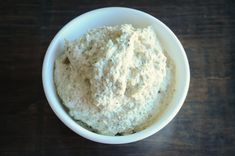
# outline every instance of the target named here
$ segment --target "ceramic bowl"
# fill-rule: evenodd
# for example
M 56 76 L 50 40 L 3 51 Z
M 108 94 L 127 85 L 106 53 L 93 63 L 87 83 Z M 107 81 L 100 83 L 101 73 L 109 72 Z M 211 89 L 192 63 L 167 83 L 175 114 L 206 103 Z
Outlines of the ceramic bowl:
M 67 24 L 59 31 L 51 42 L 48 48 L 44 59 L 42 73 L 43 87 L 48 101 L 51 107 L 60 120 L 67 126 L 76 133 L 90 140 L 101 143 L 114 144 L 120 144 L 138 141 L 152 135 L 160 130 L 168 124 L 176 115 L 182 106 L 188 91 L 190 76 L 189 66 L 185 51 L 178 39 L 170 29 L 158 19 L 144 12 L 130 8 L 114 7 L 107 8 L 103 8 L 94 10 L 78 16 Z M 91 29 L 103 26 L 110 26 L 119 25 L 121 24 L 131 24 L 136 27 L 141 27 L 152 26 L 162 45 L 175 64 L 176 68 L 176 90 L 171 101 L 159 118 L 150 126 L 143 130 L 133 134 L 122 136 L 106 136 L 89 131 L 78 124 L 71 118 L 62 105 L 56 92 L 56 91 L 53 79 L 53 74 L 55 59 L 63 52 L 64 44 L 64 39 L 71 40 L 77 39 Z

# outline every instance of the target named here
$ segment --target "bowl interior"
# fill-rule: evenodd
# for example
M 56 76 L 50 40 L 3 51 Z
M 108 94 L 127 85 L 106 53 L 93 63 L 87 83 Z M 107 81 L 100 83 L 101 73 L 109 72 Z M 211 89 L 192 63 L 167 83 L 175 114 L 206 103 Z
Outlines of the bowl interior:
M 149 136 L 153 134 L 165 126 L 174 117 L 181 107 L 186 96 L 188 88 L 189 82 L 189 68 L 187 58 L 184 51 L 183 47 L 173 33 L 163 23 L 151 16 L 143 12 L 134 9 L 122 8 L 115 7 L 113 8 L 105 8 L 92 11 L 84 14 L 76 18 L 70 22 L 66 25 L 60 30 L 52 41 L 47 51 L 46 55 L 44 59 L 43 70 L 43 84 L 47 99 L 53 110 L 60 119 L 69 127 L 74 131 L 80 135 L 91 140 L 104 143 L 126 143 L 136 141 L 144 138 Z M 152 26 L 158 37 L 162 45 L 169 55 L 173 60 L 176 66 L 176 91 L 172 98 L 171 102 L 159 119 L 153 125 L 146 129 L 140 132 L 133 134 L 125 136 L 105 136 L 93 133 L 85 129 L 80 126 L 73 120 L 69 116 L 65 111 L 62 106 L 56 92 L 53 80 L 53 76 L 54 62 L 58 55 L 63 54 L 64 39 L 73 40 L 78 38 L 89 30 L 95 28 L 103 26 L 108 26 L 119 25 L 122 24 L 131 24 L 137 27 L 141 27 Z

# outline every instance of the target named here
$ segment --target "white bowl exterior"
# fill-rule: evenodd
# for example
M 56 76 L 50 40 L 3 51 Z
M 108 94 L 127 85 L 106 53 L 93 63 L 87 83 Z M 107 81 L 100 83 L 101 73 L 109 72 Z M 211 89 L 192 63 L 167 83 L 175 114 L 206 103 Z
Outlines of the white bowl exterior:
M 143 12 L 134 9 L 117 7 L 112 7 L 108 8 L 105 8 L 94 10 L 79 16 L 64 26 L 57 34 L 51 42 L 44 58 L 42 74 L 43 84 L 44 89 L 48 102 L 53 110 L 60 119 L 65 124 L 76 133 L 86 138 L 100 143 L 117 144 L 128 143 L 140 140 L 149 136 L 155 133 L 168 124 L 175 116 L 181 107 L 186 97 L 189 85 L 190 74 L 188 61 L 184 50 L 180 42 L 170 29 L 160 21 L 152 16 Z M 76 123 L 64 110 L 57 95 L 53 79 L 54 62 L 58 55 L 63 54 L 64 39 L 71 40 L 77 39 L 91 29 L 103 26 L 108 26 L 119 25 L 121 24 L 131 24 L 137 27 L 141 27 L 152 26 L 156 33 L 162 45 L 174 62 L 176 66 L 176 90 L 171 102 L 159 119 L 154 124 L 142 131 L 126 136 L 106 136 L 94 133 L 87 130 Z

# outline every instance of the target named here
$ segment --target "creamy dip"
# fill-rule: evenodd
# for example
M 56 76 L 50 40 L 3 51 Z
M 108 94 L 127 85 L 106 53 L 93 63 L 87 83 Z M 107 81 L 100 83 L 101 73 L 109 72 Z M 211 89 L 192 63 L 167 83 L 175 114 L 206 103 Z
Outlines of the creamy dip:
M 151 27 L 141 28 L 135 28 L 130 24 L 115 26 L 109 26 L 93 29 L 88 32 L 79 39 L 72 41 L 65 41 L 64 53 L 56 59 L 55 65 L 54 78 L 56 87 L 58 94 L 61 99 L 63 104 L 67 107 L 71 116 L 77 121 L 84 126 L 89 127 L 96 132 L 105 135 L 122 135 L 132 133 L 140 130 L 146 127 L 150 122 L 154 118 L 166 107 L 173 90 L 173 68 L 169 59 L 164 52 L 156 35 Z

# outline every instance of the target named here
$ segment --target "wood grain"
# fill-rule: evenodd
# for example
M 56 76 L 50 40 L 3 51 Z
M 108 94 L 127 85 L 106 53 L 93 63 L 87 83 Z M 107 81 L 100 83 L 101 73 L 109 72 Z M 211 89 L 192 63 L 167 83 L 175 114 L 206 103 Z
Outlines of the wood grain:
M 18 1 L 14 0 L 0 1 L 0 78 L 1 86 L 0 92 L 1 98 L 0 121 L 0 155 L 8 156 L 15 155 L 92 155 L 112 155 L 116 156 L 123 155 L 135 156 L 140 155 L 147 156 L 161 155 L 165 156 L 178 155 L 235 155 L 235 58 L 235 0 L 182 0 L 174 1 L 170 0 L 158 1 L 152 0 L 148 1 L 144 0 L 127 1 L 121 0 L 78 0 L 70 0 L 62 1 L 48 0 L 36 1 L 24 0 Z M 81 14 L 94 9 L 109 6 L 122 6 L 135 8 L 148 12 L 162 21 L 172 29 L 181 41 L 186 51 L 189 60 L 191 72 L 191 80 L 189 92 L 183 107 L 171 123 L 158 133 L 146 139 L 135 143 L 120 145 L 107 145 L 91 142 L 77 135 L 65 126 L 54 114 L 48 104 L 42 88 L 41 75 L 41 70 L 43 58 L 50 41 L 59 29 L 73 18 Z

